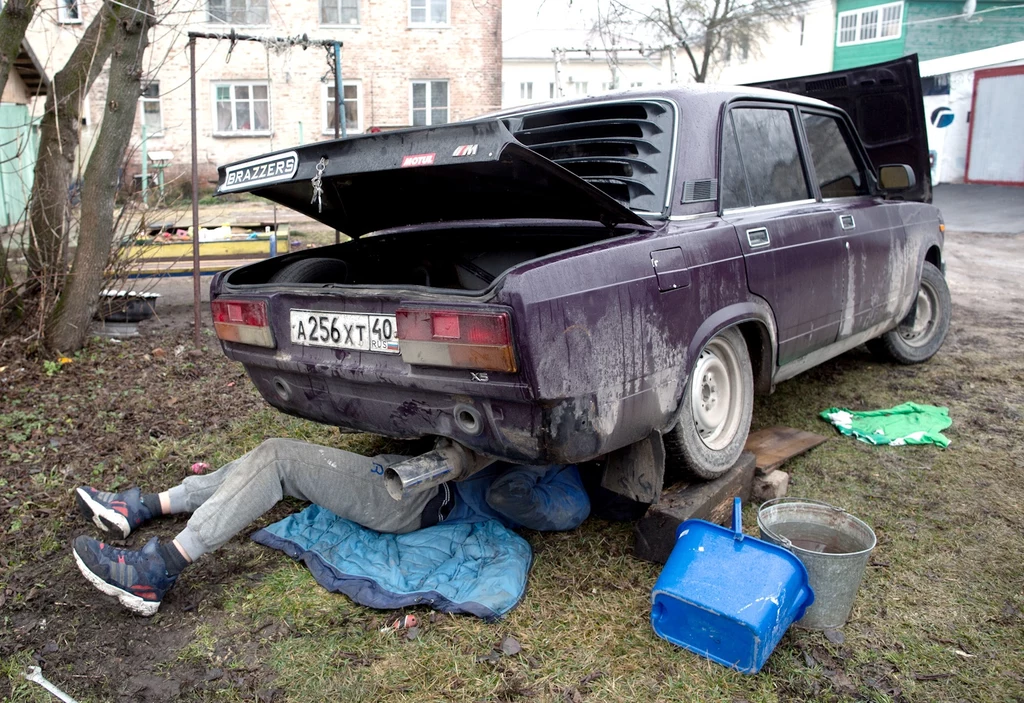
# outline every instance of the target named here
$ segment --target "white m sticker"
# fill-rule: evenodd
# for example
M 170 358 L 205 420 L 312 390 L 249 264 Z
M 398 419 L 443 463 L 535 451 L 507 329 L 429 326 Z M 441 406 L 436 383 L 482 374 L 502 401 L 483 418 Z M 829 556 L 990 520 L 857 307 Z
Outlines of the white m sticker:
M 458 157 L 469 156 L 477 154 L 478 148 L 478 144 L 474 144 L 470 145 L 466 145 L 458 146 L 453 152 L 452 157 Z

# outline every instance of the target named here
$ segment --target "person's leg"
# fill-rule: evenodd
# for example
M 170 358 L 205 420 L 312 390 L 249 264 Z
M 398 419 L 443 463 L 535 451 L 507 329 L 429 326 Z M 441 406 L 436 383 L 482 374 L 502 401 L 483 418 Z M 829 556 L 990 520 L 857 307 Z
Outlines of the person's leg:
M 437 503 L 439 489 L 435 488 L 397 502 L 388 495 L 383 479 L 384 465 L 381 460 L 342 450 L 292 440 L 274 439 L 265 442 L 233 464 L 212 496 L 183 482 L 191 501 L 199 502 L 187 526 L 174 540 L 191 560 L 219 547 L 272 507 L 285 495 L 313 502 L 339 516 L 381 532 L 404 533 L 424 526 L 424 509 Z M 428 518 L 426 524 L 437 522 Z

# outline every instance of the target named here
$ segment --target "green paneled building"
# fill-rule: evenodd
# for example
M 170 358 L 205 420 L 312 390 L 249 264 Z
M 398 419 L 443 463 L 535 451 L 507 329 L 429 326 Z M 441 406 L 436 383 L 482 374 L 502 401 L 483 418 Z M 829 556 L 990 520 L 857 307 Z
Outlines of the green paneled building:
M 970 0 L 907 0 L 880 3 L 876 0 L 837 0 L 836 34 L 832 67 L 837 70 L 875 63 L 917 53 L 922 61 L 964 53 L 1024 40 L 1024 10 L 1021 0 L 1000 0 L 974 3 Z

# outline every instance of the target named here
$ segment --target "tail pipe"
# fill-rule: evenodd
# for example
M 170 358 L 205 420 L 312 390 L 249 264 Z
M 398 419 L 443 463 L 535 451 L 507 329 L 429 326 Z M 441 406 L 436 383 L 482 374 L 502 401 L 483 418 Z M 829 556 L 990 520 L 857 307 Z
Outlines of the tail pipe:
M 478 472 L 493 463 L 495 459 L 481 455 L 457 443 L 442 439 L 433 450 L 393 465 L 385 469 L 384 477 L 385 485 L 390 495 L 396 500 L 422 492 L 445 482 L 460 480 Z

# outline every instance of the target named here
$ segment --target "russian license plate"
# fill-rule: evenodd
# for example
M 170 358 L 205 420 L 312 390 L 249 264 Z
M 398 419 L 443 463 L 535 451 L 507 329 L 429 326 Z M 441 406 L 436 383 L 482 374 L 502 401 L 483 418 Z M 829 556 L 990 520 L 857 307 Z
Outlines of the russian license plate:
M 395 316 L 385 315 L 334 313 L 306 310 L 290 310 L 290 332 L 292 344 L 337 348 L 397 354 L 400 350 L 396 327 Z

